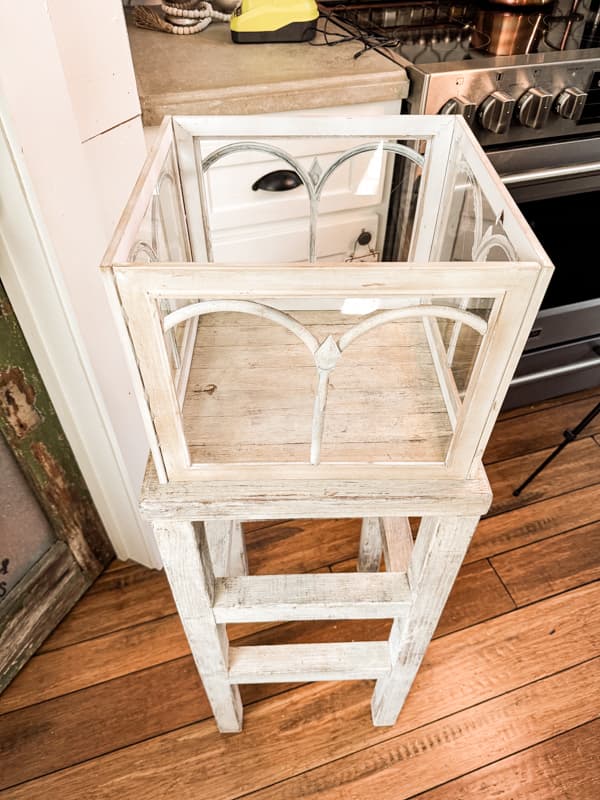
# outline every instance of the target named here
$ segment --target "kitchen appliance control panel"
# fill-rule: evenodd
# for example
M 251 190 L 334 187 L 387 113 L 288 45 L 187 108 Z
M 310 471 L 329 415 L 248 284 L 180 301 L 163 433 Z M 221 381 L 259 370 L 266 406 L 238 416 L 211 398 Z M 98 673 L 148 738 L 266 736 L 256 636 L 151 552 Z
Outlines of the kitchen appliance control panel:
M 411 81 L 411 94 L 408 99 L 411 113 L 461 113 L 472 126 L 482 146 L 501 144 L 507 142 L 523 142 L 600 131 L 600 65 L 597 59 L 579 59 L 549 64 L 534 64 L 493 69 L 448 70 L 447 64 L 443 73 L 432 70 L 426 75 L 408 70 Z M 425 98 L 420 108 L 411 103 L 411 96 Z

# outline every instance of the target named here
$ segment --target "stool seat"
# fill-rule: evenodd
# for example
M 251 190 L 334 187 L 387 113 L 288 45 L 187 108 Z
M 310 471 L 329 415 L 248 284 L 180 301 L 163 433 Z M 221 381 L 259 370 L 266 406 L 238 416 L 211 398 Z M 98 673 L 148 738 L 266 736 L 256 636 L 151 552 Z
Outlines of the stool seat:
M 492 499 L 492 493 L 484 468 L 480 464 L 473 479 L 381 480 L 341 480 L 219 481 L 196 481 L 164 483 L 159 482 L 153 461 L 149 459 L 140 496 L 140 507 L 142 515 L 149 519 L 207 520 L 229 518 L 247 520 L 298 518 L 347 518 L 379 516 L 476 515 L 480 516 L 488 510 Z

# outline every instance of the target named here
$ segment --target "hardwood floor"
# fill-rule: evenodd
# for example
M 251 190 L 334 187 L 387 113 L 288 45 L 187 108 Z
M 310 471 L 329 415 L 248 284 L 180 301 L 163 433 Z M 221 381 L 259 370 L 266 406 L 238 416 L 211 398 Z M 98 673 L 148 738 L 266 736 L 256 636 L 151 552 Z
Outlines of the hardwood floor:
M 491 513 L 480 525 L 417 679 L 395 728 L 373 728 L 370 717 L 371 682 L 244 686 L 245 722 L 242 734 L 220 735 L 216 731 L 163 574 L 132 564 L 113 562 L 0 698 L 0 800 L 146 798 L 284 800 L 314 798 L 457 800 L 591 800 L 600 797 L 600 583 L 600 417 L 516 500 L 510 492 L 561 438 L 563 428 L 575 425 L 600 397 L 600 389 L 506 413 L 498 422 L 485 457 L 495 498 Z M 356 520 L 258 522 L 247 526 L 250 568 L 253 573 L 353 570 L 360 527 Z M 387 638 L 387 620 L 231 625 L 229 635 L 239 643 L 278 643 Z

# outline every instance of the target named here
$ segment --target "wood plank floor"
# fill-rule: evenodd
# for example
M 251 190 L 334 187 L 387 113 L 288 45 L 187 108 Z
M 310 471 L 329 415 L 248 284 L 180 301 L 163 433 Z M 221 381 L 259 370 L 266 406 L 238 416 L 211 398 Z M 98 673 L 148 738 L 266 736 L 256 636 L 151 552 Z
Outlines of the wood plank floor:
M 600 389 L 505 413 L 497 424 L 485 457 L 494 494 L 493 511 L 481 523 L 405 708 L 394 728 L 373 728 L 369 717 L 371 682 L 244 686 L 245 722 L 243 734 L 217 734 L 163 575 L 133 564 L 113 562 L 0 698 L 0 800 L 143 798 L 289 800 L 348 798 L 352 800 L 419 798 L 423 800 L 591 800 L 600 797 L 600 510 L 600 418 L 516 500 L 510 492 L 561 438 L 563 428 L 575 425 L 600 397 Z M 360 526 L 358 520 L 303 521 L 247 525 L 250 568 L 253 573 L 350 570 L 354 567 Z M 253 644 L 386 638 L 389 625 L 385 619 L 320 623 L 230 625 L 230 636 L 239 643 Z

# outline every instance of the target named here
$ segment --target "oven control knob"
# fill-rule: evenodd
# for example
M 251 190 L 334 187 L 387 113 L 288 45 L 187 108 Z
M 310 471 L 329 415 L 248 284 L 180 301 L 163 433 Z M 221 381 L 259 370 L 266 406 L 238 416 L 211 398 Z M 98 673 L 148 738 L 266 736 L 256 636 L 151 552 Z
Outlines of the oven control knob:
M 520 98 L 517 104 L 517 117 L 520 123 L 525 126 L 531 128 L 538 129 L 543 127 L 547 121 L 551 110 L 553 97 L 552 93 L 540 88 L 534 87 L 526 91 Z
M 469 125 L 473 124 L 475 118 L 476 104 L 461 96 L 456 96 L 447 101 L 438 113 L 446 115 L 455 114 L 461 115 Z
M 507 93 L 498 89 L 488 96 L 482 103 L 479 108 L 478 115 L 481 126 L 485 129 L 496 134 L 503 134 L 508 130 L 515 105 L 515 100 Z
M 584 91 L 575 87 L 568 87 L 561 92 L 558 97 L 555 104 L 555 110 L 561 118 L 577 121 L 580 119 L 583 109 L 587 99 L 587 93 Z

